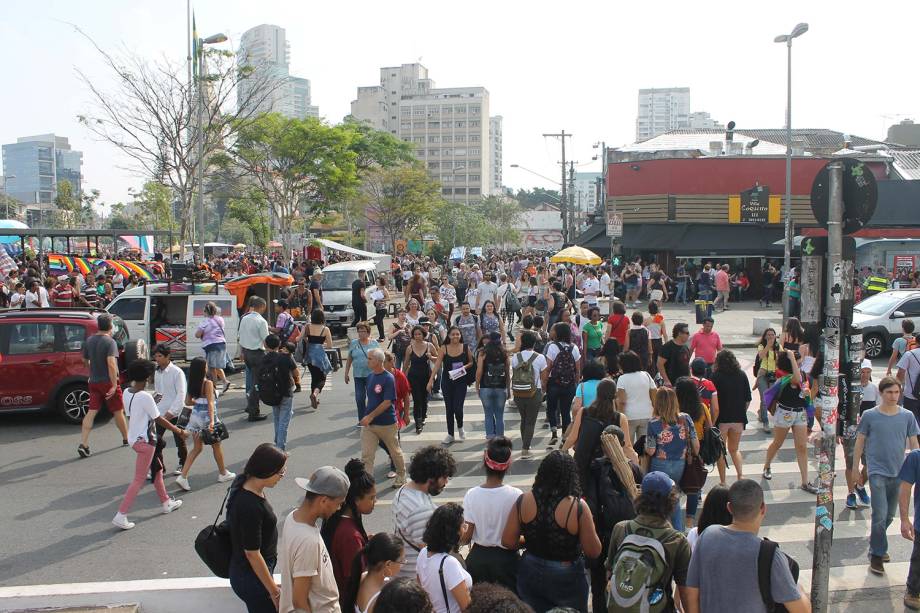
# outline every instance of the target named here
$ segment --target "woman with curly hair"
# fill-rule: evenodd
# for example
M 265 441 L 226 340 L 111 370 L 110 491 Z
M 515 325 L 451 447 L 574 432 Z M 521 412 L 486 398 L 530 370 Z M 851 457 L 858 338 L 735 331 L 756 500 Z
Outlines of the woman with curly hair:
M 522 600 L 537 611 L 545 611 L 554 607 L 571 607 L 581 611 L 587 610 L 588 592 L 584 556 L 594 558 L 601 554 L 602 549 L 588 505 L 581 498 L 581 490 L 574 459 L 560 449 L 549 453 L 540 464 L 531 491 L 520 496 L 511 511 L 502 537 L 502 546 L 513 550 L 520 547 L 520 536 L 524 536 L 526 550 L 520 561 L 517 584 L 517 591 Z
M 463 507 L 455 503 L 448 503 L 436 509 L 429 519 L 424 534 L 425 547 L 419 552 L 416 567 L 416 574 L 418 581 L 429 595 L 436 613 L 459 613 L 468 608 L 470 601 L 470 590 L 472 586 L 472 577 L 454 555 L 459 547 L 461 527 L 463 523 Z
M 343 610 L 347 610 L 345 606 L 345 597 L 349 583 L 352 564 L 357 554 L 367 545 L 368 536 L 363 524 L 363 515 L 369 515 L 375 507 L 377 494 L 374 477 L 366 471 L 364 462 L 358 459 L 351 459 L 346 465 L 344 471 L 350 482 L 344 503 L 323 525 L 321 533 L 331 558 L 335 580 L 337 585 Z

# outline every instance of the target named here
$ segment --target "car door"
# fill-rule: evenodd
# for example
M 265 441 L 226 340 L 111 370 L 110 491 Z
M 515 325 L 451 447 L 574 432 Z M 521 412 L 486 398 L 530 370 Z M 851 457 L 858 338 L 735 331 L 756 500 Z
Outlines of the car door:
M 920 327 L 920 297 L 907 300 L 894 309 L 888 321 L 888 330 L 892 338 L 896 338 L 904 334 L 901 326 L 904 319 L 912 319 L 917 326 Z
M 186 353 L 187 359 L 205 356 L 202 347 L 202 341 L 195 336 L 198 327 L 205 318 L 204 306 L 213 301 L 218 308 L 219 312 L 225 323 L 224 333 L 227 340 L 227 351 L 230 358 L 235 357 L 237 332 L 237 325 L 234 317 L 235 311 L 234 297 L 229 295 L 211 296 L 189 296 L 186 321 Z
M 149 312 L 150 296 L 141 296 L 139 297 L 120 297 L 115 300 L 107 307 L 107 311 L 120 317 L 126 323 L 130 339 L 144 339 L 148 345 L 154 341 L 151 337 L 152 332 L 149 328 L 150 323 Z
M 55 325 L 50 323 L 6 321 L 0 324 L 0 409 L 8 409 L 45 406 L 49 399 L 49 395 L 55 379 L 60 375 L 64 356 L 55 350 Z

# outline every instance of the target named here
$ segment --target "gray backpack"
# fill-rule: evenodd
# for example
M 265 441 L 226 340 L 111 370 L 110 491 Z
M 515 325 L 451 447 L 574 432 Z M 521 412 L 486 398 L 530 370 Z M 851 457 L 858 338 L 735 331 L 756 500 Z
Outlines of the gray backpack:
M 661 540 L 669 536 L 674 529 L 668 526 L 654 529 L 644 528 L 631 519 L 626 526 L 626 536 L 620 544 L 613 559 L 611 578 L 609 584 L 608 611 L 636 613 L 654 613 L 666 610 L 670 601 L 667 592 L 670 586 L 665 584 L 668 567 L 666 555 Z

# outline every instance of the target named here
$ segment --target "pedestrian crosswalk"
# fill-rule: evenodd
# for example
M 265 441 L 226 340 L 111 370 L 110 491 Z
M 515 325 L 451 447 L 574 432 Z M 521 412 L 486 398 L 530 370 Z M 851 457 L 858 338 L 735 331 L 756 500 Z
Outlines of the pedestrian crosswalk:
M 801 481 L 792 434 L 787 435 L 771 465 L 773 480 L 764 480 L 761 475 L 767 448 L 774 438 L 760 430 L 754 411 L 749 411 L 749 426 L 743 433 L 740 447 L 744 476 L 758 480 L 764 487 L 767 511 L 760 534 L 781 544 L 783 550 L 796 559 L 802 569 L 800 581 L 807 590 L 810 586 L 813 548 L 816 497 L 799 488 Z M 847 492 L 842 447 L 838 446 L 836 457 L 836 477 L 833 490 L 835 504 L 834 545 L 831 557 L 831 590 L 840 590 L 905 585 L 912 544 L 901 537 L 897 518 L 887 529 L 891 562 L 886 565 L 886 576 L 879 577 L 868 571 L 868 541 L 871 519 L 870 508 L 847 509 L 844 504 Z M 436 500 L 439 504 L 462 501 L 466 490 L 483 482 L 482 451 L 485 446 L 483 405 L 471 387 L 464 405 L 466 440 L 449 445 L 458 466 L 457 473 Z M 550 430 L 543 428 L 545 410 L 539 416 L 532 446 L 533 458 L 520 458 L 520 419 L 512 404 L 504 412 L 505 433 L 515 444 L 514 462 L 504 482 L 525 490 L 530 488 L 539 463 L 549 450 Z M 425 430 L 418 436 L 410 424 L 401 434 L 401 444 L 408 460 L 414 451 L 426 445 L 440 444 L 447 432 L 444 401 L 431 400 Z M 376 475 L 380 484 L 376 514 L 391 508 L 394 491 L 388 488 L 382 458 L 378 455 Z M 808 445 L 808 477 L 813 480 L 818 472 L 813 447 Z M 708 476 L 704 492 L 719 483 L 717 470 L 713 469 Z M 727 469 L 727 484 L 735 481 L 735 470 L 730 465 Z

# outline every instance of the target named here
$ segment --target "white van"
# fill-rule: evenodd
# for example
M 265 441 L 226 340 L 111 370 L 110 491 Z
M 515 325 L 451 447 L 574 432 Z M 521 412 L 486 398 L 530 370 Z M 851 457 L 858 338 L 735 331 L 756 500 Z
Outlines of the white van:
M 372 288 L 375 284 L 379 262 L 371 260 L 349 261 L 331 264 L 322 269 L 323 275 L 322 287 L 324 312 L 327 325 L 334 330 L 343 331 L 354 324 L 355 314 L 352 305 L 352 285 L 354 281 L 359 279 L 364 282 L 366 288 Z M 365 295 L 369 304 L 368 313 L 373 313 L 369 295 L 372 290 L 366 289 Z
M 181 361 L 204 356 L 200 340 L 194 334 L 204 317 L 204 307 L 209 302 L 215 302 L 225 323 L 226 351 L 231 360 L 237 355 L 239 318 L 235 297 L 221 284 L 212 282 L 204 283 L 154 283 L 130 289 L 120 294 L 106 307 L 107 311 L 122 318 L 132 339 L 144 338 L 152 349 L 161 342 L 171 347 L 173 360 Z

